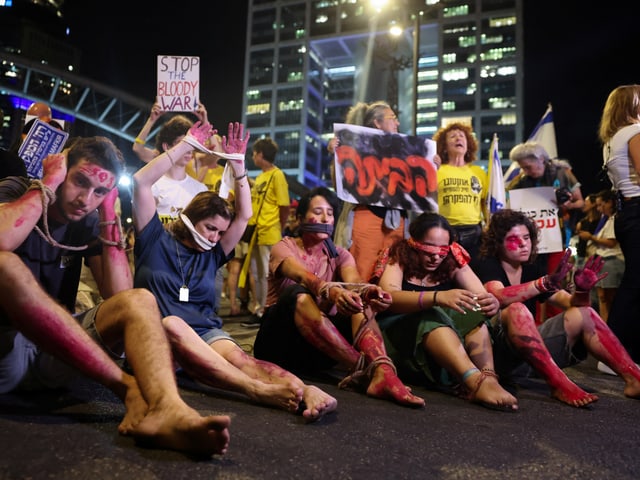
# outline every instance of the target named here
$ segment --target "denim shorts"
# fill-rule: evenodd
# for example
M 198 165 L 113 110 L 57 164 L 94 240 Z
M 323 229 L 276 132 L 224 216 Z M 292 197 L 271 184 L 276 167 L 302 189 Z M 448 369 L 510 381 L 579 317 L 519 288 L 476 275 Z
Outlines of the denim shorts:
M 227 332 L 222 329 L 218 328 L 211 328 L 204 333 L 199 336 L 209 345 L 219 340 L 223 340 L 225 339 L 230 340 L 237 344 L 237 343 Z
M 604 263 L 600 274 L 607 273 L 607 276 L 601 280 L 597 282 L 596 286 L 602 288 L 617 288 L 620 286 L 625 269 L 625 261 L 617 257 L 613 256 L 611 257 L 604 257 Z

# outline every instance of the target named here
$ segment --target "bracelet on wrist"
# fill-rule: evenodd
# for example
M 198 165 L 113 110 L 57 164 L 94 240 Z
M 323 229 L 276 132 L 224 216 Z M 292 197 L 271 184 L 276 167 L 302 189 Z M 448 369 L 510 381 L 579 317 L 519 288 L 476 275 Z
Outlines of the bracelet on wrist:
M 555 290 L 555 289 L 551 283 L 547 275 L 544 275 L 534 281 L 534 285 L 539 292 L 544 293 L 550 292 Z
M 135 143 L 141 145 L 145 145 L 146 141 L 140 138 L 141 137 L 136 137 L 135 139 Z
M 236 176 L 233 177 L 235 181 L 238 181 L 248 176 L 248 172 L 246 169 L 245 171 L 242 175 Z

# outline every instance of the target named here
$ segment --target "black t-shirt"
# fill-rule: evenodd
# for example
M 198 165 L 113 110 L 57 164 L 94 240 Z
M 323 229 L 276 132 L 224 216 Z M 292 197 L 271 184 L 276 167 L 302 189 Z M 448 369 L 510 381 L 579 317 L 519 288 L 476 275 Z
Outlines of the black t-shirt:
M 471 268 L 484 284 L 490 281 L 499 281 L 506 287 L 511 285 L 507 276 L 499 260 L 495 258 L 483 257 L 479 257 L 472 260 L 470 264 Z M 536 264 L 523 264 L 522 269 L 521 284 L 527 283 L 540 277 L 547 273 Z M 542 293 L 524 302 L 523 302 L 535 318 L 536 312 L 536 301 L 545 302 L 553 293 Z

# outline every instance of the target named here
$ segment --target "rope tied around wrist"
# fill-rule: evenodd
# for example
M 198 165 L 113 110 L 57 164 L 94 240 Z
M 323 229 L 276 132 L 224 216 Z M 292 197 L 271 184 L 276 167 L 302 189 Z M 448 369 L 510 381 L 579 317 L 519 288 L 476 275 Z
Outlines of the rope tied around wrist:
M 366 292 L 370 288 L 376 288 L 376 285 L 369 283 L 358 283 L 336 282 L 325 282 L 320 288 L 317 295 L 330 301 L 329 294 L 330 289 L 335 287 L 344 289 L 352 291 L 356 293 L 362 297 Z
M 116 225 L 118 231 L 119 241 L 109 240 L 99 235 L 98 234 L 98 239 L 104 244 L 110 246 L 115 246 L 122 250 L 126 250 L 126 241 L 122 227 L 119 215 L 116 214 L 115 218 L 112 220 L 99 222 L 99 226 L 103 227 L 111 225 Z

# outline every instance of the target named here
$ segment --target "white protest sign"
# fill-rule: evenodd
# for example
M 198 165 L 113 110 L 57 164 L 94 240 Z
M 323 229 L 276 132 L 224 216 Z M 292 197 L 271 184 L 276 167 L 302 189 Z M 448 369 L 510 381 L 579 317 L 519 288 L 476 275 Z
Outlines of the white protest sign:
M 533 188 L 508 190 L 509 202 L 510 209 L 521 211 L 525 213 L 532 218 L 538 228 L 539 234 L 538 253 L 549 253 L 563 251 L 563 247 L 562 236 L 558 214 L 558 208 L 555 202 L 555 189 L 552 187 L 537 187 Z
M 196 110 L 200 98 L 199 94 L 200 80 L 200 58 L 196 56 L 180 56 L 158 55 L 157 60 L 157 100 L 162 110 L 176 112 L 192 112 Z

